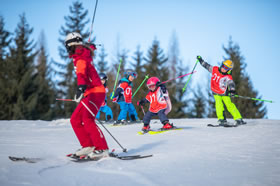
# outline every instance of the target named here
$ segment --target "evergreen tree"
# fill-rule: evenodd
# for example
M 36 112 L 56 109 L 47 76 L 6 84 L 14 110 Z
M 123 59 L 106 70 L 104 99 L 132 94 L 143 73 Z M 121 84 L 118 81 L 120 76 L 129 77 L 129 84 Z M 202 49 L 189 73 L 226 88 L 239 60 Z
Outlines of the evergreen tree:
M 227 47 L 223 46 L 223 48 L 227 56 L 226 55 L 225 59 L 230 59 L 234 62 L 234 67 L 232 71 L 232 76 L 234 81 L 236 85 L 236 91 L 238 95 L 252 97 L 261 99 L 261 96 L 259 96 L 257 91 L 253 89 L 253 85 L 248 74 L 245 72 L 246 66 L 245 59 L 241 54 L 240 48 L 238 44 L 234 44 L 231 38 L 230 37 Z M 263 102 L 259 101 L 255 101 L 239 98 L 234 98 L 233 101 L 236 105 L 241 114 L 244 118 L 262 118 L 266 117 L 267 111 L 266 107 Z M 225 115 L 229 117 L 229 112 Z
M 70 12 L 70 15 L 64 17 L 65 21 L 66 21 L 65 26 L 62 26 L 59 32 L 61 36 L 59 39 L 61 46 L 59 47 L 59 51 L 60 57 L 66 62 L 62 63 L 55 63 L 63 70 L 60 70 L 59 74 L 62 78 L 62 81 L 58 83 L 59 88 L 60 86 L 60 91 L 58 91 L 58 97 L 70 98 L 74 98 L 76 91 L 77 86 L 76 77 L 74 70 L 74 66 L 71 59 L 68 58 L 68 54 L 65 47 L 64 42 L 67 34 L 73 32 L 79 32 L 84 39 L 89 37 L 89 31 L 84 31 L 86 25 L 89 21 L 89 19 L 86 19 L 88 14 L 88 10 L 84 10 L 82 3 L 76 0 L 69 8 Z M 65 117 L 70 117 L 76 106 L 76 105 L 71 102 L 65 102 L 63 108 L 65 113 L 64 114 Z
M 134 51 L 134 56 L 131 58 L 135 61 L 130 64 L 134 67 L 133 68 L 138 76 L 133 82 L 134 87 L 133 88 L 133 95 L 137 89 L 145 78 L 146 74 L 147 75 L 144 70 L 143 57 L 143 53 L 140 48 L 140 46 L 137 46 L 137 48 L 135 52 Z M 137 105 L 137 101 L 144 98 L 144 95 L 146 95 L 148 90 L 146 84 L 146 82 L 144 82 L 142 86 L 138 91 L 133 98 L 133 103 L 134 101 L 135 108 L 138 114 L 139 118 L 143 118 L 143 113 L 141 107 L 138 107 Z
M 188 106 L 188 102 L 186 101 L 186 97 L 182 91 L 182 89 L 184 85 L 186 77 L 184 77 L 179 79 L 166 83 L 171 101 L 172 105 L 172 111 L 167 115 L 170 117 L 177 118 L 181 118 L 186 116 L 186 107 Z M 181 59 L 180 58 L 179 45 L 176 33 L 174 31 L 173 33 L 170 42 L 168 56 L 169 70 L 170 74 L 168 78 L 173 79 L 181 75 L 185 74 L 187 73 L 189 68 L 184 66 Z
M 36 110 L 34 110 L 33 117 L 35 119 L 51 120 L 54 116 L 55 112 L 54 108 L 55 94 L 54 86 L 51 80 L 51 75 L 50 77 L 51 69 L 48 62 L 48 56 L 46 51 L 45 42 L 45 37 L 43 32 L 42 32 L 39 39 L 39 49 L 38 54 L 36 60 L 36 80 L 35 78 L 38 87 L 36 91 L 38 95 L 38 100 L 36 106 Z
M 147 62 L 146 63 L 144 66 L 146 73 L 146 74 L 150 74 L 150 77 L 154 76 L 159 78 L 162 81 L 167 80 L 167 79 L 169 76 L 169 70 L 166 66 L 166 61 L 167 63 L 168 59 L 165 55 L 163 51 L 164 50 L 160 48 L 160 44 L 158 40 L 156 38 L 152 43 L 152 45 L 150 49 L 148 51 L 147 57 L 143 59 Z
M 108 62 L 105 60 L 108 55 L 109 54 L 106 54 L 104 46 L 103 45 L 99 54 L 99 60 L 97 60 L 96 66 L 97 70 L 99 73 L 103 72 L 105 73 L 108 68 L 108 66 L 107 68 Z
M 11 106 L 8 99 L 7 101 L 7 96 L 8 92 L 7 88 L 9 87 L 8 82 L 8 78 L 7 73 L 9 73 L 10 69 L 7 63 L 6 57 L 7 55 L 7 50 L 11 41 L 10 34 L 10 32 L 5 29 L 5 24 L 4 17 L 0 16 L 0 108 L 1 106 L 0 113 L 0 119 L 9 119 L 9 112 L 7 112 L 9 107 L 11 107 Z
M 10 48 L 9 55 L 6 62 L 7 62 L 9 70 L 6 74 L 7 80 L 6 88 L 7 92 L 5 93 L 6 97 L 9 107 L 6 111 L 7 113 L 7 119 L 33 119 L 32 113 L 34 112 L 36 105 L 38 96 L 36 92 L 37 88 L 35 80 L 34 69 L 34 58 L 36 54 L 33 50 L 34 47 L 33 40 L 30 41 L 30 36 L 33 30 L 29 25 L 26 20 L 24 13 L 23 15 L 20 15 L 20 20 L 15 31 L 14 46 Z
M 200 86 L 197 86 L 197 88 L 195 92 L 194 93 L 194 98 L 191 99 L 191 101 L 193 104 L 193 108 L 191 110 L 191 117 L 196 118 L 204 118 L 206 114 L 206 110 L 205 103 L 206 105 L 206 100 L 203 94 Z

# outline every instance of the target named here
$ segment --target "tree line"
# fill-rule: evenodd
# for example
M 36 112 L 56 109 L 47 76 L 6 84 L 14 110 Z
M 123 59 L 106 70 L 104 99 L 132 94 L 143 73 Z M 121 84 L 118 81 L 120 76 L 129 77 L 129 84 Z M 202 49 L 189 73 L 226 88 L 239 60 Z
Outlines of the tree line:
M 60 36 L 58 39 L 60 43 L 59 50 L 61 61 L 50 60 L 45 46 L 46 40 L 43 31 L 36 43 L 32 38 L 33 28 L 29 25 L 24 13 L 19 16 L 19 21 L 13 33 L 5 29 L 5 21 L 3 16 L 0 16 L 0 120 L 23 119 L 33 119 L 50 120 L 60 118 L 69 118 L 77 105 L 72 102 L 60 102 L 55 100 L 55 98 L 73 98 L 76 91 L 76 78 L 72 61 L 68 57 L 68 55 L 64 46 L 64 40 L 67 34 L 71 32 L 79 32 L 83 38 L 89 38 L 89 32 L 86 28 L 89 21 L 88 16 L 88 12 L 80 1 L 75 1 L 69 7 L 69 14 L 64 17 L 65 23 L 59 30 Z M 177 34 L 173 34 L 168 54 L 161 48 L 159 40 L 155 39 L 151 42 L 149 49 L 144 53 L 139 45 L 131 57 L 127 49 L 116 48 L 115 60 L 109 61 L 107 59 L 108 54 L 103 46 L 98 48 L 94 61 L 95 66 L 99 73 L 103 72 L 107 74 L 108 78 L 108 87 L 111 93 L 114 85 L 118 67 L 121 59 L 122 63 L 120 71 L 121 78 L 123 73 L 128 68 L 135 70 L 139 76 L 133 82 L 133 90 L 134 92 L 144 79 L 146 75 L 158 77 L 162 81 L 168 80 L 190 72 L 192 67 L 186 66 L 180 58 Z M 172 103 L 172 111 L 167 115 L 171 118 L 197 118 L 216 117 L 214 101 L 209 85 L 206 89 L 201 89 L 200 85 L 196 85 L 194 89 L 188 89 L 188 94 L 181 92 L 188 77 L 184 77 L 166 84 Z M 257 90 L 255 90 L 249 76 L 245 70 L 246 66 L 245 58 L 241 53 L 239 45 L 230 38 L 227 46 L 222 46 L 225 53 L 225 59 L 231 59 L 234 63 L 233 78 L 236 84 L 236 89 L 238 94 L 253 97 L 261 98 Z M 233 101 L 236 105 L 244 118 L 266 118 L 267 110 L 263 102 L 234 98 Z M 145 83 L 133 98 L 133 102 L 141 119 L 143 116 L 143 111 L 135 105 L 139 99 L 144 98 L 148 91 Z M 108 105 L 112 108 L 115 120 L 119 112 L 118 105 L 110 101 L 110 95 L 107 95 L 108 99 Z M 230 113 L 226 113 L 226 117 L 230 117 Z M 147 105 L 144 109 L 148 109 Z

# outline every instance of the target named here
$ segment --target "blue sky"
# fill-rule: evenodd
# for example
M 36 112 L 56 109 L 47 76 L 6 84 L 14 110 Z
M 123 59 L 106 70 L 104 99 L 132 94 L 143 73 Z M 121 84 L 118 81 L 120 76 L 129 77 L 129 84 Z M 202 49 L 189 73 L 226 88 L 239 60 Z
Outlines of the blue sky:
M 145 55 L 147 50 L 151 45 L 152 41 L 156 38 L 160 41 L 160 46 L 167 53 L 172 33 L 176 32 L 179 43 L 180 57 L 184 63 L 192 68 L 196 60 L 196 55 L 200 55 L 213 66 L 221 62 L 225 54 L 221 46 L 227 46 L 230 35 L 234 42 L 238 43 L 247 64 L 246 71 L 249 74 L 254 87 L 264 99 L 272 100 L 276 103 L 266 103 L 269 119 L 280 119 L 279 109 L 280 97 L 279 99 L 280 86 L 278 73 L 280 66 L 279 58 L 280 48 L 280 14 L 279 10 L 280 6 L 280 1 L 274 0 L 237 0 L 233 1 L 223 0 L 120 0 L 99 0 L 98 7 L 94 24 L 93 33 L 96 38 L 96 43 L 102 43 L 109 55 L 107 59 L 109 61 L 114 58 L 118 37 L 120 41 L 120 47 L 129 50 L 130 57 L 136 49 L 139 44 Z M 30 26 L 34 28 L 33 36 L 36 41 L 42 29 L 46 36 L 48 50 L 50 58 L 59 61 L 58 50 L 59 29 L 65 22 L 63 17 L 69 15 L 69 6 L 72 5 L 73 0 L 65 0 L 61 1 L 53 0 L 44 1 L 32 0 L 1 0 L 0 13 L 5 18 L 6 28 L 10 31 L 14 31 L 19 20 L 19 15 L 24 12 Z M 192 78 L 192 88 L 198 83 L 204 86 L 208 86 L 208 78 L 210 74 L 200 66 L 197 66 L 197 72 Z M 89 10 L 89 19 L 91 20 L 95 4 L 95 0 L 83 0 L 83 6 Z M 90 28 L 90 21 L 87 28 Z

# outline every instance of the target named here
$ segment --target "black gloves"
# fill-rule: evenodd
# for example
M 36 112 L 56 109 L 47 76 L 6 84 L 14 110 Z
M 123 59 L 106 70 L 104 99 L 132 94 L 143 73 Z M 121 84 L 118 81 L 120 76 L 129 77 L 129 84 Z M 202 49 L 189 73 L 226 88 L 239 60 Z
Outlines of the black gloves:
M 137 104 L 139 106 L 144 106 L 146 102 L 144 99 L 142 99 L 138 101 Z
M 197 60 L 201 63 L 204 61 L 201 56 L 197 56 Z
M 231 88 L 228 92 L 229 92 L 229 96 L 230 96 L 234 97 L 236 94 L 235 88 Z
M 158 87 L 160 87 L 163 93 L 166 93 L 167 90 L 165 85 L 163 84 L 160 83 L 162 82 L 157 82 L 156 85 Z
M 76 102 L 80 102 L 83 97 L 83 93 L 84 93 L 87 87 L 87 85 L 79 85 L 76 91 L 76 95 L 75 95 L 74 99 Z

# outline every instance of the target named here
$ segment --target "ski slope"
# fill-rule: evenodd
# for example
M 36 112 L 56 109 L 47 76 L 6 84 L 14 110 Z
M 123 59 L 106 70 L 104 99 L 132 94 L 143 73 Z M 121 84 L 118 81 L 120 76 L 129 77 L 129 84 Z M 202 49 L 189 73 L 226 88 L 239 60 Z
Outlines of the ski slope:
M 280 120 L 267 120 L 263 119 L 253 120 L 246 120 L 249 124 L 233 128 L 218 128 L 205 127 L 209 123 L 215 123 L 217 119 L 176 119 L 170 120 L 177 126 L 184 130 L 171 131 L 155 135 L 138 135 L 137 133 L 143 125 L 138 124 L 116 127 L 105 125 L 108 129 L 129 152 L 123 153 L 121 148 L 115 142 L 100 126 L 106 136 L 110 149 L 114 149 L 123 155 L 142 154 L 140 155 L 154 154 L 151 158 L 124 161 L 113 158 L 105 158 L 97 162 L 76 163 L 69 160 L 65 155 L 75 151 L 80 147 L 71 127 L 68 119 L 52 121 L 0 121 L 0 186 L 7 186 L 28 185 L 41 186 L 84 186 L 95 185 L 134 186 L 143 185 L 152 186 L 156 185 L 209 186 L 267 186 L 280 186 Z M 12 156 L 41 158 L 42 160 L 36 163 L 16 162 L 9 161 L 8 156 Z M 153 119 L 151 127 L 155 129 L 162 127 L 158 121 Z

